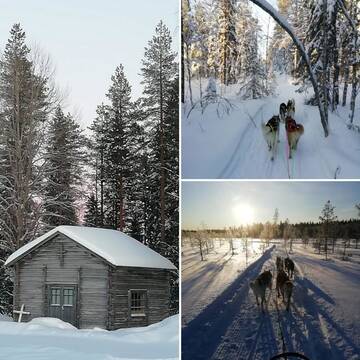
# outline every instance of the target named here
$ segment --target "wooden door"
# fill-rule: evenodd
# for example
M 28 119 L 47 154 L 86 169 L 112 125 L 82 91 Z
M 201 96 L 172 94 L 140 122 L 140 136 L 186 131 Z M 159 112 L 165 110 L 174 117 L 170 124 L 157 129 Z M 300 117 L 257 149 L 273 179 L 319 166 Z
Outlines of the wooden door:
M 75 326 L 77 321 L 76 310 L 77 287 L 73 285 L 49 285 L 49 306 L 48 313 L 50 317 L 58 318 Z

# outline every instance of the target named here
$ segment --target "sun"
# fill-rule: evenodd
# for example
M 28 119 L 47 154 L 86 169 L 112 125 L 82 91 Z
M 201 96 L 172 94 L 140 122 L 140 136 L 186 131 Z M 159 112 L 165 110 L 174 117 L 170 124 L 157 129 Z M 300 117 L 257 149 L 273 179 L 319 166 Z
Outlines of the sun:
M 254 208 L 247 204 L 238 204 L 233 207 L 233 214 L 236 220 L 239 225 L 247 225 L 253 223 L 254 219 Z

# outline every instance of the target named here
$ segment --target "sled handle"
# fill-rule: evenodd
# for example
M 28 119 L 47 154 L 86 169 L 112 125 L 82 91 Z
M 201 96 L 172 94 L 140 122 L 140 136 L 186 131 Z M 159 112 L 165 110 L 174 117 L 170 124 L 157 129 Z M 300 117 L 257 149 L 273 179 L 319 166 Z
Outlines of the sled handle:
M 270 358 L 270 360 L 274 360 L 284 358 L 287 356 L 291 356 L 296 357 L 300 359 L 306 360 L 310 360 L 309 358 L 302 354 L 294 352 L 286 352 L 273 356 L 275 357 Z

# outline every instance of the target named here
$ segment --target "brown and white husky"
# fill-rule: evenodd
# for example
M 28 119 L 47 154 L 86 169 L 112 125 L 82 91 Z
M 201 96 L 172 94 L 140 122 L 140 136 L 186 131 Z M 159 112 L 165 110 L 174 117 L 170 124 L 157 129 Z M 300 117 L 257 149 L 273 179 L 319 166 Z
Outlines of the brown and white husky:
M 289 158 L 292 158 L 292 153 L 297 149 L 297 145 L 300 138 L 303 134 L 304 132 L 304 128 L 302 124 L 297 124 L 295 120 L 290 116 L 287 116 L 285 121 L 285 125 L 287 136 L 289 147 Z
M 277 145 L 279 137 L 279 126 L 280 120 L 279 116 L 273 116 L 266 124 L 262 123 L 262 129 L 263 135 L 268 146 L 268 150 L 272 152 L 271 159 L 273 161 L 276 153 Z

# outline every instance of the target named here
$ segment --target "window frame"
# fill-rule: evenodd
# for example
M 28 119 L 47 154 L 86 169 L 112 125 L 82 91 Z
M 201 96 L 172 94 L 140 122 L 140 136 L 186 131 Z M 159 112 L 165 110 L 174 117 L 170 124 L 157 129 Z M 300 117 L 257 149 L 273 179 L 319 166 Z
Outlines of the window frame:
M 130 317 L 134 318 L 137 317 L 147 317 L 148 309 L 148 290 L 146 289 L 129 289 L 128 292 L 128 304 Z M 133 299 L 131 295 L 135 293 L 140 293 L 140 296 L 144 294 L 144 299 L 138 299 L 134 299 L 140 301 L 140 305 L 135 308 L 139 308 L 141 312 L 135 312 L 133 304 Z M 142 300 L 145 302 L 142 306 L 141 302 Z
M 61 306 L 61 287 L 51 287 L 50 290 L 50 306 Z M 58 303 L 54 303 L 52 302 L 53 298 L 53 290 L 56 290 L 57 294 L 55 295 L 56 299 L 59 299 L 59 301 Z

